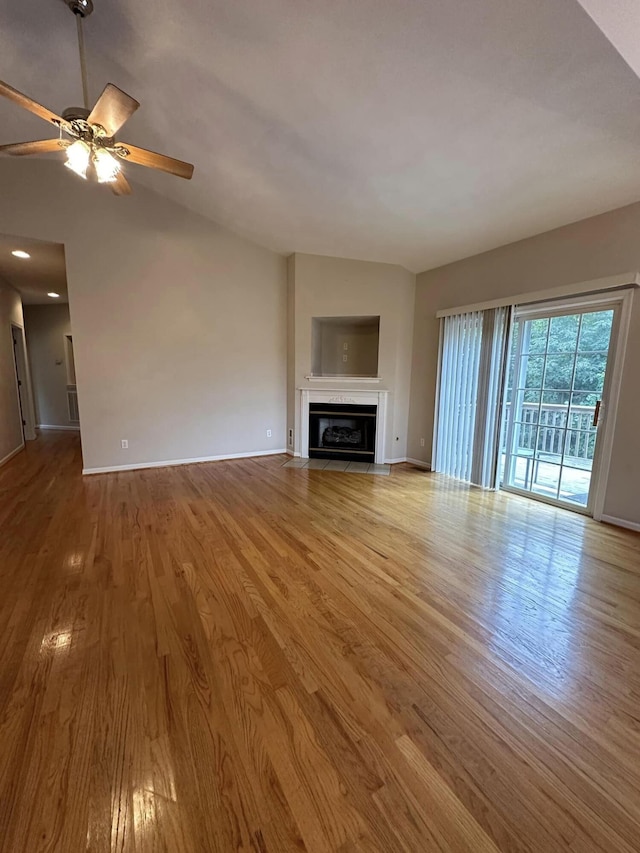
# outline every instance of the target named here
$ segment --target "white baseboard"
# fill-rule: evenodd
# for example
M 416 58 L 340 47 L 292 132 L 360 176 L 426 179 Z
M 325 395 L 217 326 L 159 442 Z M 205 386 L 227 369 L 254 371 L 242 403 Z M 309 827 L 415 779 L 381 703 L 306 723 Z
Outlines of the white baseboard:
M 298 452 L 296 452 L 292 450 L 290 448 L 286 450 L 287 455 L 294 457 L 299 457 L 302 455 Z
M 23 443 L 0 460 L 0 466 L 1 466 L 8 462 L 12 458 L 22 451 L 25 447 L 24 441 Z
M 58 425 L 42 424 L 38 424 L 37 429 L 48 430 L 76 431 L 80 431 L 80 426 Z
M 640 523 L 638 523 L 615 517 L 603 514 L 600 520 L 605 523 L 635 531 L 640 532 Z
M 431 470 L 431 465 L 429 463 L 409 457 L 397 457 L 399 458 L 385 459 L 385 464 L 409 463 L 426 470 Z
M 431 463 L 427 462 L 413 458 L 407 457 L 406 461 L 417 467 L 430 471 L 431 471 Z
M 260 451 L 192 458 L 173 460 L 166 460 L 154 462 L 142 463 L 135 463 L 127 465 L 90 468 L 83 469 L 82 474 L 86 475 L 117 472 L 156 468 L 170 467 L 236 459 L 250 458 L 264 456 L 286 454 L 286 449 Z

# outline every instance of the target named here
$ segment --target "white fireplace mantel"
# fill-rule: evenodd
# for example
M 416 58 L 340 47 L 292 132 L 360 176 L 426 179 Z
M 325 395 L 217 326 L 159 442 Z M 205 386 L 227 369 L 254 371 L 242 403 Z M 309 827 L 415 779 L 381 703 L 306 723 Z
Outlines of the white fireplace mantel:
M 309 413 L 310 403 L 347 404 L 375 405 L 377 407 L 376 418 L 375 464 L 384 464 L 385 450 L 388 390 L 350 390 L 343 388 L 325 388 L 319 389 L 299 388 L 300 398 L 300 452 L 302 458 L 309 458 Z

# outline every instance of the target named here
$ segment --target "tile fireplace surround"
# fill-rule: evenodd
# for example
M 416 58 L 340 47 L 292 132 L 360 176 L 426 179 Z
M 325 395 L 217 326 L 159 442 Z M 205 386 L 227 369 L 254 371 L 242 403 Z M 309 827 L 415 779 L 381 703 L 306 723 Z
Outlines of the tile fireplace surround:
M 376 421 L 375 453 L 374 464 L 381 464 L 385 463 L 385 449 L 388 390 L 369 390 L 321 389 L 299 388 L 300 422 L 300 433 L 301 437 L 300 454 L 303 459 L 309 458 L 309 411 L 310 403 L 371 405 L 377 406 Z

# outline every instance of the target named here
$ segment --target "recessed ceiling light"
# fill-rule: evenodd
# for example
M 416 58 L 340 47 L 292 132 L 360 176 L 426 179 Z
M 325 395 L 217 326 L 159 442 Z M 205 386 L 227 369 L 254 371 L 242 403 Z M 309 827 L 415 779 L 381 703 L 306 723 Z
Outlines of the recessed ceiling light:
M 28 259 L 31 257 L 30 254 L 22 250 L 14 250 L 10 253 L 14 256 L 18 258 L 24 259 Z
M 47 295 L 52 298 L 59 298 L 60 295 L 57 293 L 53 292 L 49 292 Z

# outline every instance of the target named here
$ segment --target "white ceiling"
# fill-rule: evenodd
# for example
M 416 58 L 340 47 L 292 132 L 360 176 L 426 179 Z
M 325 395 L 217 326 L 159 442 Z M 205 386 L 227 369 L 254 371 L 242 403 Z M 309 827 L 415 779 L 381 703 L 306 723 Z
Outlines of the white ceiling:
M 636 0 L 578 0 L 629 65 L 636 73 L 640 75 L 640 3 Z
M 44 304 L 68 301 L 65 257 L 64 248 L 61 244 L 14 236 L 0 234 L 0 278 L 8 282 L 20 293 L 23 304 Z M 29 259 L 16 258 L 11 254 L 13 250 L 21 250 L 31 254 Z M 59 293 L 59 298 L 54 299 L 47 296 L 48 292 Z
M 111 80 L 143 103 L 121 138 L 196 163 L 192 183 L 130 165 L 129 176 L 261 243 L 283 253 L 298 251 L 400 263 L 419 271 L 640 199 L 640 81 L 577 0 L 430 0 L 332 0 L 320 4 L 304 0 L 185 0 L 133 3 L 128 0 L 95 0 L 96 10 L 85 26 L 93 98 Z M 60 0 L 34 4 L 4 4 L 0 26 L 0 77 L 56 111 L 80 100 L 74 19 Z M 49 136 L 47 126 L 7 101 L 0 104 L 0 142 Z

